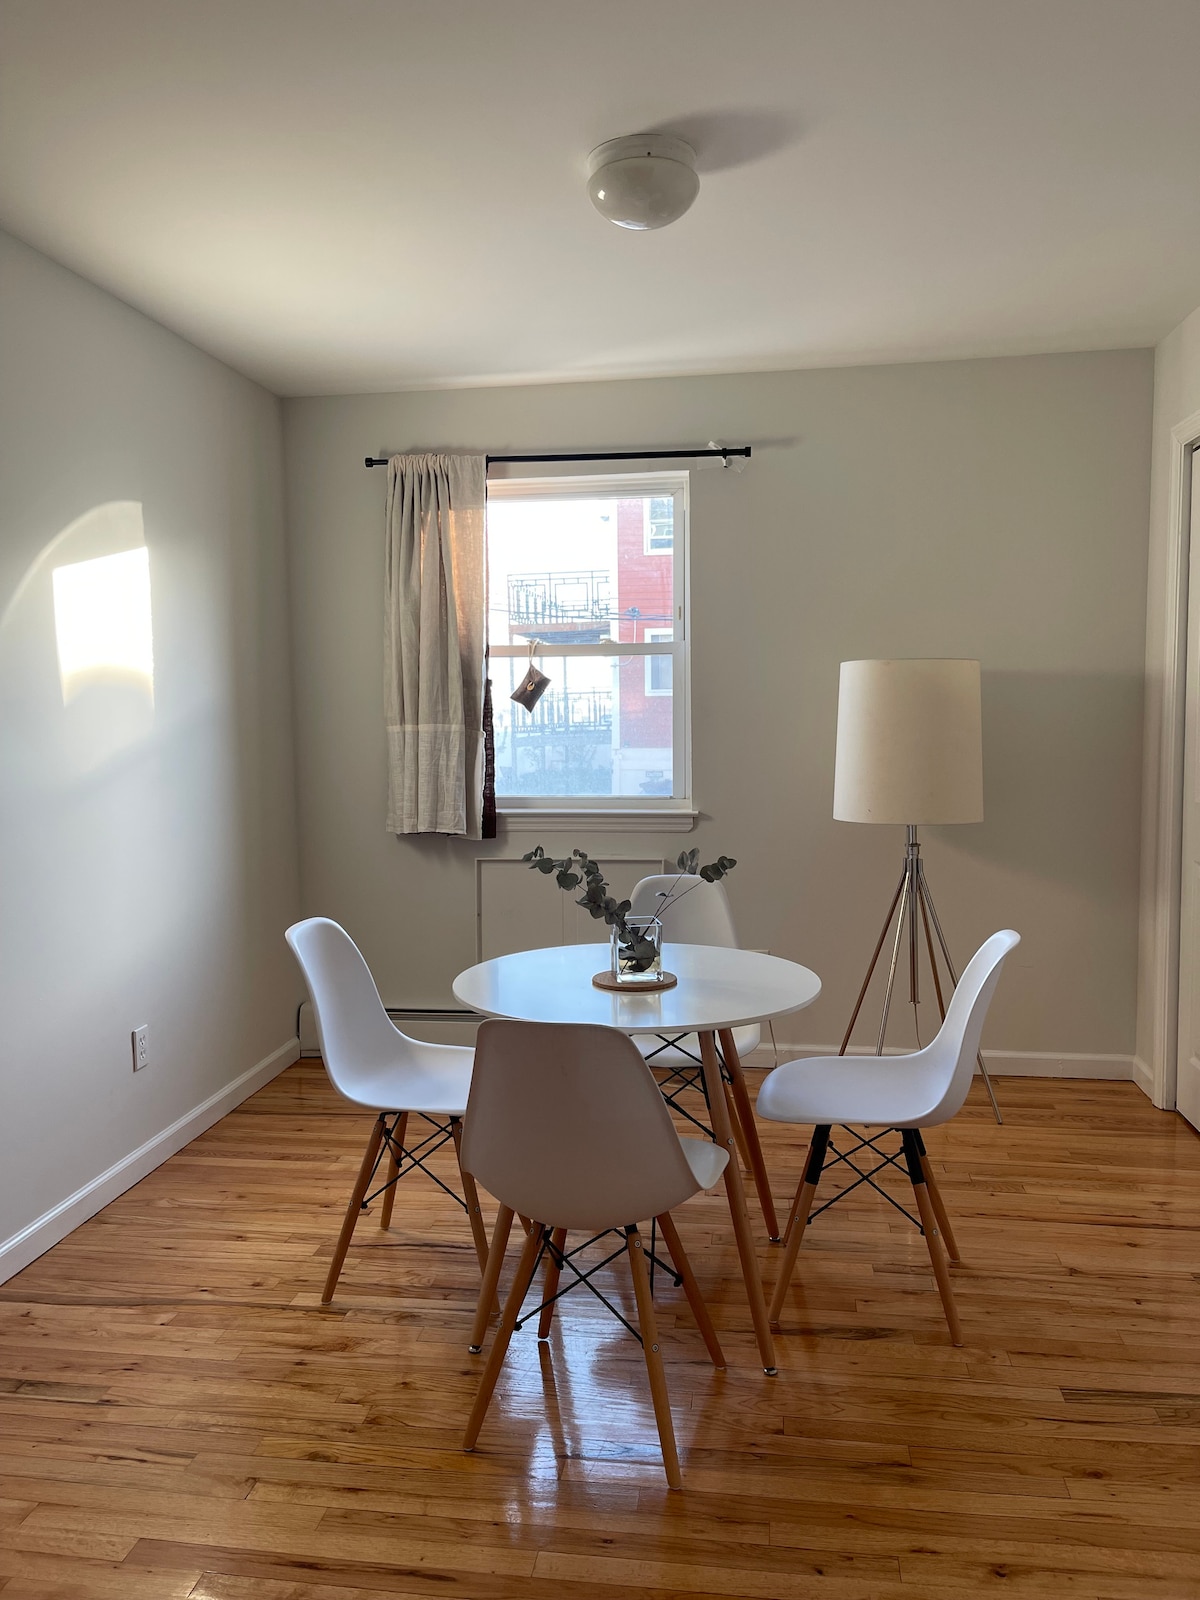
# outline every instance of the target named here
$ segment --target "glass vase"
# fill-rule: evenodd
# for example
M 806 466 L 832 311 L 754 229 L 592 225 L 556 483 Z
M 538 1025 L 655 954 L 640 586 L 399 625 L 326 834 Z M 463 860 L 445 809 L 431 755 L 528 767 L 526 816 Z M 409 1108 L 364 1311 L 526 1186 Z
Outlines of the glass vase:
M 632 987 L 657 985 L 661 982 L 662 966 L 662 922 L 656 916 L 627 916 L 625 933 L 616 927 L 612 929 L 611 952 L 611 969 L 613 978 L 619 985 Z

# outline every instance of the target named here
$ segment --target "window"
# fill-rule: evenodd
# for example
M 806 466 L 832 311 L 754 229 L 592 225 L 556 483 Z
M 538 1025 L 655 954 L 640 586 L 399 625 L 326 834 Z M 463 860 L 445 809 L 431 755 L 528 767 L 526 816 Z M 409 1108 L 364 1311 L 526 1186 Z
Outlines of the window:
M 496 750 L 496 790 L 499 807 L 510 814 L 566 811 L 679 812 L 688 802 L 686 651 L 686 475 L 657 473 L 637 476 L 507 480 L 489 485 L 488 524 L 489 636 Z M 536 663 L 552 680 L 532 713 L 509 699 L 526 670 L 531 645 Z
M 669 554 L 673 551 L 674 527 L 674 501 L 672 497 L 654 496 L 644 499 L 644 533 L 643 550 L 646 555 Z
M 645 657 L 645 694 L 650 695 L 672 694 L 672 659 L 670 655 L 655 654 Z M 645 631 L 645 641 L 650 642 L 671 638 L 671 631 L 648 627 Z

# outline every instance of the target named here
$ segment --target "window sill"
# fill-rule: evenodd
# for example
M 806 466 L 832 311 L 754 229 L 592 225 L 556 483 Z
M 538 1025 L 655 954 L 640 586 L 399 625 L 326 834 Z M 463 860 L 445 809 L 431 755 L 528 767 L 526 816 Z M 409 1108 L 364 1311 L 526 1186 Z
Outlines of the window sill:
M 691 809 L 628 809 L 548 807 L 505 809 L 502 805 L 498 810 L 498 816 L 506 831 L 562 831 L 570 825 L 581 824 L 593 831 L 645 833 L 650 832 L 687 832 L 693 829 L 699 813 Z

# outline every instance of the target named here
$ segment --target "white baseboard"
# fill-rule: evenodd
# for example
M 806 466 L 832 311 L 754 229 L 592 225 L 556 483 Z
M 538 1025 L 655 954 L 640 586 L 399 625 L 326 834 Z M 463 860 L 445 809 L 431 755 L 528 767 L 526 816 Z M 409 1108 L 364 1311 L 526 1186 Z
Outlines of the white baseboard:
M 1056 1053 L 985 1050 L 984 1057 L 991 1076 L 1017 1076 L 1077 1079 L 1134 1081 L 1145 1087 L 1136 1070 L 1139 1065 L 1133 1056 L 1060 1052 Z M 786 1043 L 780 1039 L 778 1046 L 779 1061 L 821 1055 L 837 1055 L 837 1046 Z M 749 1064 L 756 1066 L 773 1064 L 774 1055 L 768 1043 L 757 1050 Z M 862 1056 L 875 1054 L 868 1047 L 852 1047 L 848 1054 Z M 905 1047 L 885 1047 L 884 1056 L 908 1054 Z
M 299 1058 L 299 1040 L 292 1038 L 229 1084 L 15 1234 L 0 1244 L 0 1284 L 14 1275 L 193 1140 Z
M 1134 1075 L 1134 1058 L 1126 1055 L 984 1051 L 984 1058 L 990 1074 L 994 1076 L 1005 1075 L 1039 1077 L 1130 1081 Z

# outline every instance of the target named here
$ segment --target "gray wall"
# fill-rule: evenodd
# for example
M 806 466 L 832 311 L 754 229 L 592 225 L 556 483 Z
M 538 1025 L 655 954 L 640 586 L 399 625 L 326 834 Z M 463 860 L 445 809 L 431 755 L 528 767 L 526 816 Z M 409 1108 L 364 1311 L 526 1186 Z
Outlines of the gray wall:
M 1012 925 L 1025 935 L 997 1004 L 989 1042 L 1008 1051 L 1128 1055 L 1134 1046 L 1142 696 L 1152 355 L 1143 351 L 771 374 L 285 401 L 304 907 L 340 918 L 361 942 L 389 1004 L 449 1005 L 452 975 L 475 958 L 474 862 L 480 854 L 520 855 L 538 836 L 522 833 L 484 845 L 434 838 L 399 840 L 385 833 L 380 661 L 384 473 L 363 470 L 362 456 L 412 448 L 567 449 L 723 441 L 755 446 L 746 473 L 692 472 L 694 796 L 704 816 L 694 835 L 678 838 L 573 828 L 545 842 L 605 854 L 675 853 L 685 842 L 740 858 L 729 887 L 743 942 L 809 963 L 826 982 L 820 1003 L 779 1030 L 792 1043 L 837 1041 L 900 864 L 902 830 L 838 824 L 830 818 L 838 662 L 858 656 L 974 655 L 983 661 L 987 821 L 980 825 L 927 830 L 925 855 L 950 939 L 964 955 L 997 926 Z
M 279 401 L 116 300 L 7 236 L 0 234 L 0 427 L 5 457 L 0 493 L 0 874 L 4 1059 L 0 1074 L 0 1245 L 285 1045 L 293 1031 L 298 984 L 280 934 L 298 904 Z M 144 684 L 97 682 L 65 705 L 60 691 L 52 570 L 112 552 L 111 518 L 95 509 L 116 502 L 140 502 L 149 557 L 154 643 L 153 704 Z M 149 1023 L 153 1065 L 133 1076 L 130 1029 Z M 21 1260 L 0 1255 L 0 1277 Z

